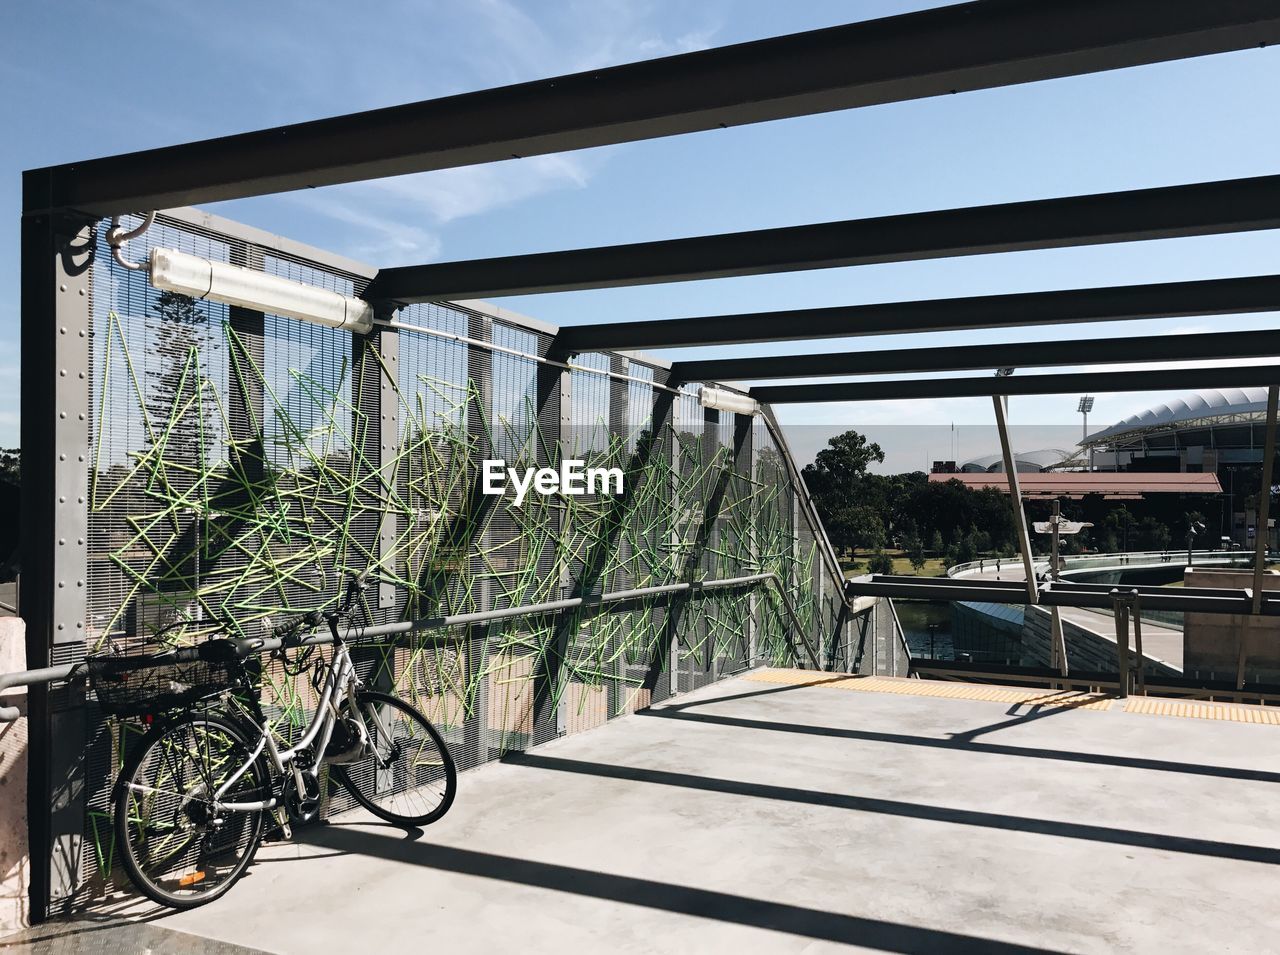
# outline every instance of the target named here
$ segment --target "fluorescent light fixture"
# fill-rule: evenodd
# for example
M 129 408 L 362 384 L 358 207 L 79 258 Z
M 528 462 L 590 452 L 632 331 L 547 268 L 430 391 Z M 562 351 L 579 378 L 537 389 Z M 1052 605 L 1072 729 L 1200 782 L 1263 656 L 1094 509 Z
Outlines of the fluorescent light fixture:
M 700 390 L 700 401 L 703 407 L 723 411 L 746 415 L 755 415 L 759 410 L 759 403 L 748 396 L 720 388 L 705 386 Z
M 367 302 L 332 291 L 260 272 L 164 248 L 153 248 L 149 265 L 150 281 L 154 287 L 191 296 L 361 333 L 370 332 L 373 322 L 373 309 Z

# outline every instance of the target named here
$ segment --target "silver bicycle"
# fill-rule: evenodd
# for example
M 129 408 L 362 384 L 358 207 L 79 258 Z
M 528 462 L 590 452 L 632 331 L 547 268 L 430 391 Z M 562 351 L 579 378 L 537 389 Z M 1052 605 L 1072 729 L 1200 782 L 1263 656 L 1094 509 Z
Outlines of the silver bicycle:
M 271 816 L 287 835 L 290 822 L 309 822 L 319 814 L 325 773 L 370 812 L 393 824 L 411 828 L 435 822 L 449 810 L 456 792 L 456 767 L 443 738 L 422 713 L 394 695 L 369 689 L 358 676 L 342 626 L 364 590 L 363 578 L 353 576 L 335 611 L 308 614 L 260 639 L 217 638 L 192 647 L 141 657 L 105 656 L 88 662 L 90 679 L 106 712 L 139 717 L 152 726 L 127 756 L 114 791 L 114 828 L 124 868 L 142 893 L 162 905 L 183 909 L 205 904 L 227 892 L 251 863 Z M 295 676 L 304 666 L 312 669 L 316 697 L 311 720 L 291 746 L 281 748 L 259 703 L 253 662 L 264 650 L 276 655 Z M 334 646 L 326 662 L 310 637 L 327 623 Z M 289 650 L 297 651 L 290 670 Z

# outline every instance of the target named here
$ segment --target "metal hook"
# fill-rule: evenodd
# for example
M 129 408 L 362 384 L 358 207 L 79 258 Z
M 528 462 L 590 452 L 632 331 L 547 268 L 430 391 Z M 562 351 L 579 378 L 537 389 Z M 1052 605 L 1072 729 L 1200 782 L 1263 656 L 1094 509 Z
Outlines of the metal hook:
M 139 262 L 132 262 L 124 258 L 123 247 L 129 241 L 142 235 L 153 224 L 156 217 L 156 211 L 151 211 L 144 218 L 140 225 L 131 230 L 124 230 L 120 223 L 120 216 L 113 216 L 111 228 L 107 232 L 105 238 L 107 242 L 111 247 L 114 260 L 124 268 L 133 271 L 138 271 L 146 268 L 145 263 Z

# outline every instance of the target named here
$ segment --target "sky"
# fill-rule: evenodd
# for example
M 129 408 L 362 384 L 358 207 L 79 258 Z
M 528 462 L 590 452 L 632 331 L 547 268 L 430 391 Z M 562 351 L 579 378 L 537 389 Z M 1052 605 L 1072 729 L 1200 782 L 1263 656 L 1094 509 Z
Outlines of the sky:
M 1280 173 L 1280 49 L 1272 48 L 583 151 L 210 205 L 210 211 L 377 265 L 458 260 Z M 170 0 L 119 0 L 113 3 L 7 3 L 0 39 L 0 129 L 0 282 L 0 447 L 18 443 L 20 172 L 25 169 L 251 130 L 938 6 L 929 0 L 698 0 L 405 0 L 357 5 L 341 0 L 175 3 Z M 1273 273 L 1280 261 L 1280 233 L 1261 232 L 510 298 L 495 303 L 563 325 Z M 799 458 L 806 459 L 832 434 L 855 427 L 886 447 L 885 471 L 909 470 L 957 452 L 961 459 L 997 451 L 989 398 L 784 406 L 778 410 Z M 1275 314 L 871 338 L 662 352 L 667 359 L 1033 340 L 1063 348 L 1098 335 L 1176 334 L 1275 327 Z M 1017 450 L 1063 446 L 1081 431 L 1075 395 L 1011 398 L 1010 417 Z M 1171 396 L 1131 394 L 1099 395 L 1090 422 L 1100 428 Z

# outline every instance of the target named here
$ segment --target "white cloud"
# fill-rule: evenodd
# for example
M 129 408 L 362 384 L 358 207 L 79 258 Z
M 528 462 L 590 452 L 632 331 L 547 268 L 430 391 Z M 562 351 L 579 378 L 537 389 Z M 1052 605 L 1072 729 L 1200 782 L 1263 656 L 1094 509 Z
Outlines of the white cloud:
M 585 188 L 616 146 L 584 153 L 534 156 L 500 163 L 449 169 L 294 194 L 293 199 L 320 214 L 357 229 L 345 251 L 383 266 L 428 261 L 441 257 L 448 225 L 464 218 L 482 216 L 552 192 Z M 509 0 L 475 0 L 454 11 L 462 20 L 453 28 L 463 48 L 483 39 L 487 55 L 474 59 L 476 76 L 462 78 L 462 86 L 475 89 L 707 48 L 720 25 L 711 23 L 668 39 L 657 26 L 657 10 L 632 0 L 575 0 L 559 7 L 536 6 L 537 18 Z M 401 98 L 403 87 L 387 91 L 388 102 Z

